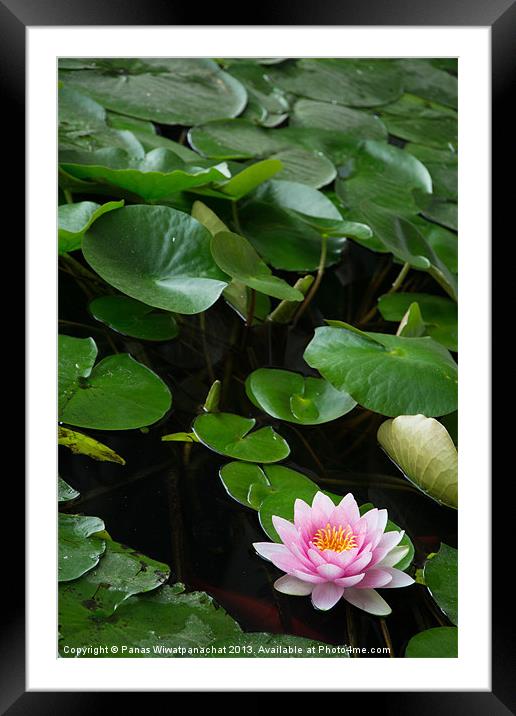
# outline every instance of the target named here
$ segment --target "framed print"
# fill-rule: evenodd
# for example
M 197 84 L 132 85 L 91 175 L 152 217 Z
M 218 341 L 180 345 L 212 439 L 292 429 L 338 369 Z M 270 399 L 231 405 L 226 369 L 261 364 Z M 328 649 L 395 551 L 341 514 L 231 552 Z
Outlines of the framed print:
M 10 137 L 23 122 L 22 86 L 26 82 L 28 381 L 26 524 L 26 613 L 10 613 L 2 633 L 2 709 L 14 714 L 30 709 L 64 713 L 93 703 L 92 691 L 344 691 L 378 700 L 396 713 L 412 713 L 421 703 L 438 712 L 508 713 L 511 703 L 506 626 L 491 624 L 491 576 L 499 572 L 491 561 L 491 458 L 490 431 L 491 95 L 495 101 L 492 132 L 500 145 L 509 117 L 497 108 L 508 92 L 513 70 L 510 42 L 515 7 L 508 2 L 467 10 L 455 5 L 377 7 L 273 9 L 269 22 L 222 24 L 208 12 L 205 25 L 190 25 L 187 11 L 133 3 L 121 19 L 111 6 L 3 2 L 4 66 Z M 492 196 L 501 216 L 505 208 L 504 186 Z M 502 602 L 493 613 L 502 621 L 507 608 Z

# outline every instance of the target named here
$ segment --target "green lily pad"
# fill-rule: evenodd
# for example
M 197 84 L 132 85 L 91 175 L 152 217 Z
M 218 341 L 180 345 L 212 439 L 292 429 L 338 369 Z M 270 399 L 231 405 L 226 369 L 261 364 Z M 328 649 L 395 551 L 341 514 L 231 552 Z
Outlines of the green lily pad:
M 277 269 L 302 272 L 316 270 L 320 262 L 323 231 L 317 230 L 295 212 L 286 210 L 269 205 L 266 201 L 249 201 L 240 212 L 240 220 L 242 231 L 265 261 Z M 332 265 L 338 261 L 347 240 L 345 236 L 328 238 L 326 266 Z
M 109 283 L 124 293 L 148 305 L 174 312 L 188 314 L 198 313 L 207 309 L 216 301 L 227 284 L 222 273 L 213 260 L 210 249 L 210 234 L 203 226 L 186 214 L 165 206 L 136 205 L 124 208 L 106 215 L 94 223 L 83 239 L 83 254 L 93 269 Z
M 402 215 L 418 214 L 419 208 L 412 193 L 417 189 L 423 194 L 431 194 L 432 188 L 431 177 L 426 167 L 414 156 L 395 146 L 383 142 L 367 140 L 359 146 L 347 165 L 340 169 L 340 177 L 336 183 L 336 192 L 343 204 L 351 209 L 366 202 L 371 203 Z
M 145 200 L 154 202 L 177 192 L 188 190 L 214 182 L 227 180 L 228 176 L 227 167 L 223 164 L 207 167 L 185 162 L 175 153 L 166 148 L 156 148 L 142 156 L 134 157 L 121 148 L 108 148 L 90 152 L 61 152 L 59 157 L 60 165 L 65 172 L 79 179 L 98 182 L 119 188 L 141 197 Z
M 458 658 L 458 629 L 455 627 L 437 627 L 423 631 L 411 638 L 406 648 L 405 655 L 406 658 Z
M 236 461 L 225 464 L 220 470 L 220 478 L 228 494 L 243 505 L 252 509 L 259 510 L 265 498 L 277 492 L 308 488 L 315 494 L 319 487 L 302 473 L 280 465 L 265 465 L 261 467 L 255 464 Z
M 268 180 L 282 170 L 283 166 L 282 162 L 277 159 L 266 159 L 252 164 L 246 167 L 230 179 L 223 183 L 217 184 L 217 190 L 232 200 L 238 200 L 252 191 L 261 184 Z
M 86 455 L 98 461 L 105 461 L 125 465 L 125 460 L 109 447 L 87 435 L 59 426 L 58 431 L 58 444 L 68 447 L 73 453 L 78 454 Z
M 209 448 L 220 454 L 250 462 L 276 462 L 289 456 L 290 450 L 285 440 L 270 427 L 264 427 L 252 432 L 251 431 L 257 422 L 253 419 L 248 419 L 234 414 L 221 412 L 201 415 L 196 418 L 193 424 L 193 431 L 201 442 Z
M 101 205 L 94 202 L 87 201 L 71 204 L 65 204 L 58 207 L 58 225 L 59 253 L 64 253 L 80 249 L 82 237 L 96 219 L 108 212 L 122 207 L 125 201 L 112 201 Z
M 61 613 L 72 608 L 76 613 L 76 618 L 79 618 L 80 609 L 84 610 L 83 619 L 108 617 L 126 600 L 133 595 L 150 591 L 162 585 L 170 575 L 170 567 L 110 539 L 105 539 L 106 548 L 101 560 L 95 567 L 83 575 L 81 579 L 75 580 L 61 587 L 59 595 L 59 602 Z
M 59 409 L 59 420 L 70 425 L 101 430 L 118 430 L 131 429 L 149 425 L 157 421 L 169 410 L 171 403 L 171 394 L 165 383 L 153 372 L 145 366 L 137 362 L 129 354 L 118 354 L 106 357 L 96 365 L 97 348 L 92 338 L 81 339 L 60 335 L 59 340 L 59 383 L 58 387 Z
M 456 509 L 458 498 L 458 454 L 452 439 L 442 423 L 432 418 L 428 418 L 423 415 L 400 415 L 393 420 L 389 420 L 382 424 L 378 431 L 378 441 L 390 457 L 411 482 L 426 494 L 439 503 Z
M 243 237 L 230 232 L 218 232 L 211 239 L 211 251 L 217 265 L 226 273 L 245 285 L 267 295 L 281 299 L 299 301 L 303 301 L 303 294 L 283 280 L 273 275 L 269 268 L 261 259 L 251 244 Z
M 58 502 L 68 502 L 73 500 L 79 497 L 80 493 L 63 480 L 59 475 L 58 477 Z
M 76 579 L 94 567 L 98 562 L 105 549 L 105 541 L 94 534 L 104 530 L 104 523 L 100 518 L 87 516 L 60 514 L 58 526 L 58 545 L 59 549 L 58 568 L 58 578 L 60 582 L 68 581 Z
M 457 304 L 453 301 L 443 297 L 426 294 L 401 292 L 382 295 L 378 300 L 378 308 L 384 319 L 388 321 L 400 321 L 403 317 L 412 302 L 417 302 L 420 309 L 425 328 L 427 334 L 450 350 L 457 352 L 458 346 L 457 313 Z
M 344 133 L 362 139 L 387 139 L 387 129 L 380 118 L 370 113 L 363 111 L 328 102 L 319 102 L 307 99 L 300 99 L 294 104 L 291 125 L 304 127 L 330 130 Z
M 458 624 L 458 551 L 442 542 L 438 553 L 426 561 L 424 567 L 424 581 L 434 599 L 442 610 L 454 625 Z
M 276 176 L 277 179 L 296 181 L 318 188 L 327 184 L 335 178 L 336 171 L 332 162 L 320 152 L 309 146 L 304 147 L 288 132 L 283 129 L 275 130 L 259 127 L 247 120 L 239 119 L 213 122 L 191 129 L 188 136 L 191 146 L 202 155 L 215 160 L 260 159 L 268 158 L 281 161 L 283 168 Z
M 305 361 L 313 368 L 317 369 L 336 389 L 348 392 L 358 404 L 373 411 L 389 416 L 422 414 L 430 416 L 444 415 L 457 409 L 457 366 L 446 349 L 429 337 L 419 338 L 407 338 L 385 334 L 357 332 L 344 326 L 318 327 L 304 354 Z
M 145 340 L 158 341 L 169 340 L 177 336 L 178 332 L 177 324 L 172 314 L 157 310 L 152 307 L 126 296 L 116 295 L 109 295 L 96 298 L 89 305 L 89 309 L 94 318 L 104 323 L 114 330 L 125 335 Z
M 402 59 L 395 61 L 397 66 L 402 72 L 402 83 L 405 91 L 431 101 L 439 103 L 457 109 L 458 82 L 457 78 L 447 72 L 433 66 L 431 60 L 410 58 L 412 59 Z
M 458 156 L 457 152 L 454 148 L 440 149 L 431 148 L 420 144 L 410 143 L 403 148 L 424 163 L 431 175 L 433 187 L 433 194 L 446 200 L 457 201 L 458 193 Z
M 458 121 L 456 112 L 451 109 L 406 93 L 401 98 L 391 105 L 386 105 L 381 108 L 382 118 L 390 134 L 410 142 L 415 142 L 430 147 L 440 149 L 457 148 Z
M 246 89 L 248 96 L 248 104 L 242 116 L 263 126 L 268 127 L 276 126 L 286 119 L 289 108 L 289 104 L 283 92 L 277 88 L 271 83 L 265 70 L 257 62 L 246 61 L 232 64 L 228 73 L 239 81 Z
M 320 378 L 306 377 L 290 371 L 263 368 L 254 371 L 246 378 L 246 392 L 249 398 L 256 406 L 275 418 L 302 425 L 313 425 L 320 424 L 334 420 L 347 413 L 355 407 L 356 403 L 347 393 L 338 391 L 328 382 Z
M 217 653 L 209 654 L 211 658 L 223 657 L 230 658 L 347 658 L 351 656 L 344 645 L 337 647 L 333 645 L 300 637 L 284 634 L 252 633 L 243 633 L 232 638 L 215 642 L 214 648 L 222 651 Z
M 155 58 L 135 59 L 115 58 L 88 59 L 88 68 L 69 69 L 70 65 L 60 64 L 59 79 L 67 86 L 83 92 L 108 109 L 137 118 L 173 125 L 178 124 L 189 126 L 217 119 L 236 116 L 244 109 L 247 99 L 246 91 L 239 81 L 220 69 L 216 63 L 208 59 L 192 58 Z
M 76 657 L 70 650 L 88 645 L 94 648 L 109 645 L 107 653 L 99 651 L 98 656 L 102 658 L 150 658 L 204 656 L 201 650 L 188 654 L 189 649 L 200 650 L 208 647 L 218 640 L 235 638 L 242 633 L 237 623 L 204 592 L 180 593 L 181 585 L 174 585 L 174 587 L 164 586 L 148 594 L 136 595 L 126 600 L 108 617 L 96 617 L 94 612 L 89 612 L 76 600 L 64 601 L 60 606 L 60 638 L 59 649 L 61 657 Z M 81 653 L 77 656 L 88 657 L 92 654 Z
M 269 67 L 267 73 L 273 83 L 286 91 L 301 97 L 331 102 L 351 107 L 371 107 L 394 101 L 402 93 L 401 77 L 402 73 L 392 60 L 384 59 L 323 59 L 303 58 L 287 65 Z
M 373 239 L 359 242 L 375 251 L 390 252 L 400 261 L 409 264 L 412 268 L 429 272 L 452 298 L 457 299 L 457 277 L 443 260 L 434 248 L 432 244 L 437 237 L 431 230 L 429 222 L 424 222 L 424 227 L 413 218 L 409 219 L 397 213 L 371 203 L 364 202 L 353 214 L 353 218 L 357 218 L 370 226 L 373 232 Z M 427 237 L 422 233 L 426 231 Z

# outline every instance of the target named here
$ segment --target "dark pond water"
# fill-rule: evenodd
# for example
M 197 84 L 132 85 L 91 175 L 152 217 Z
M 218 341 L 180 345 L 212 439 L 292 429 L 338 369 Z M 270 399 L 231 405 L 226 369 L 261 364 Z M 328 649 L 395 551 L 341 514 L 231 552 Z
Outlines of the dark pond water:
M 308 598 L 283 596 L 271 587 L 280 572 L 255 554 L 251 543 L 266 539 L 254 511 L 244 508 L 227 495 L 217 473 L 226 460 L 199 445 L 160 442 L 161 434 L 189 429 L 193 419 L 200 410 L 211 381 L 210 372 L 225 382 L 222 409 L 250 416 L 273 425 L 290 442 L 291 456 L 285 464 L 306 473 L 323 488 L 341 494 L 352 491 L 360 504 L 369 501 L 389 511 L 389 516 L 408 532 L 416 547 L 416 567 L 421 565 L 427 553 L 437 550 L 441 541 L 456 547 L 456 514 L 451 510 L 440 507 L 413 488 L 389 461 L 376 442 L 376 429 L 384 418 L 359 409 L 337 421 L 319 427 L 305 428 L 276 422 L 254 409 L 246 398 L 243 383 L 249 372 L 262 365 L 308 371 L 301 354 L 323 316 L 356 322 L 374 302 L 374 297 L 387 290 L 399 267 L 352 244 L 340 267 L 329 271 L 313 306 L 296 329 L 264 325 L 248 331 L 234 312 L 221 301 L 206 313 L 205 355 L 198 316 L 184 318 L 178 340 L 159 344 L 141 344 L 105 330 L 88 315 L 86 297 L 69 276 L 63 273 L 60 294 L 60 331 L 81 337 L 92 334 L 102 352 L 127 351 L 152 366 L 167 382 L 173 391 L 173 411 L 162 423 L 145 432 L 88 432 L 117 451 L 127 460 L 126 466 L 96 462 L 60 448 L 60 475 L 82 494 L 69 510 L 102 517 L 112 537 L 172 566 L 171 581 L 182 580 L 189 589 L 203 589 L 213 596 L 246 630 L 291 633 L 337 644 L 350 643 L 365 648 L 382 647 L 391 642 L 395 655 L 401 656 L 409 638 L 423 629 L 447 623 L 420 586 L 384 591 L 393 611 L 386 631 L 378 620 L 341 602 L 329 612 L 314 611 Z M 435 290 L 424 274 L 411 278 L 413 290 Z M 393 324 L 386 326 L 375 316 L 367 328 L 393 332 Z

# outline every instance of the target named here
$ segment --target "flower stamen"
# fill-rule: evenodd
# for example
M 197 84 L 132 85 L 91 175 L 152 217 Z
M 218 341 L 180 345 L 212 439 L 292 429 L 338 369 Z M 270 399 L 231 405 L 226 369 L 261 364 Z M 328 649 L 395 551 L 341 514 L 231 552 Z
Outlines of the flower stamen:
M 346 551 L 357 547 L 357 539 L 348 525 L 345 530 L 341 524 L 338 528 L 327 523 L 326 527 L 318 530 L 312 540 L 313 545 L 321 551 L 330 550 L 337 552 Z

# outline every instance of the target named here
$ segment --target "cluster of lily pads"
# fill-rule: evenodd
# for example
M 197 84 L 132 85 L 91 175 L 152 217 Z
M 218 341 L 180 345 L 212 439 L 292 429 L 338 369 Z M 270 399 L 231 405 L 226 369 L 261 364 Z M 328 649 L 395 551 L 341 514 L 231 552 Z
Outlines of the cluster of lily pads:
M 123 457 L 82 430 L 118 431 L 154 428 L 177 451 L 187 442 L 221 455 L 220 480 L 231 498 L 257 513 L 262 528 L 272 541 L 280 541 L 271 518 L 293 519 L 295 499 L 311 501 L 321 487 L 303 473 L 281 463 L 291 455 L 281 425 L 316 426 L 336 421 L 357 410 L 387 417 L 378 430 L 378 443 L 410 482 L 445 509 L 457 509 L 457 456 L 455 424 L 457 405 L 457 83 L 454 60 L 272 59 L 89 59 L 61 59 L 59 69 L 59 169 L 58 246 L 61 267 L 84 289 L 92 323 L 108 335 L 145 345 L 178 341 L 198 313 L 201 334 L 208 309 L 221 306 L 249 332 L 275 324 L 287 331 L 311 317 L 315 327 L 301 355 L 303 371 L 268 365 L 256 366 L 245 376 L 246 414 L 222 411 L 221 381 L 205 348 L 209 394 L 181 433 L 167 431 L 166 420 L 174 406 L 170 382 L 150 365 L 143 352 L 101 352 L 93 337 L 59 336 L 59 443 L 90 458 L 126 464 Z M 213 656 L 223 644 L 310 644 L 287 635 L 248 634 L 207 595 L 168 583 L 172 569 L 112 540 L 99 518 L 70 513 L 78 493 L 59 479 L 60 653 L 64 656 L 83 644 L 145 644 L 151 653 L 121 653 L 117 656 L 162 656 L 154 647 L 213 646 Z M 350 324 L 337 315 L 312 316 L 325 275 L 340 268 L 350 241 L 372 253 L 388 255 L 395 279 L 389 291 L 373 297 L 367 318 Z M 457 551 L 444 543 L 415 574 L 437 603 L 444 625 L 418 633 L 409 641 L 405 656 L 453 656 L 457 650 Z M 409 549 L 395 567 L 414 573 L 414 546 L 406 533 L 400 543 Z M 407 275 L 426 275 L 427 292 L 407 290 Z M 367 330 L 370 316 L 378 318 L 386 331 Z M 343 496 L 324 491 L 337 505 Z M 389 520 L 386 531 L 403 529 Z

